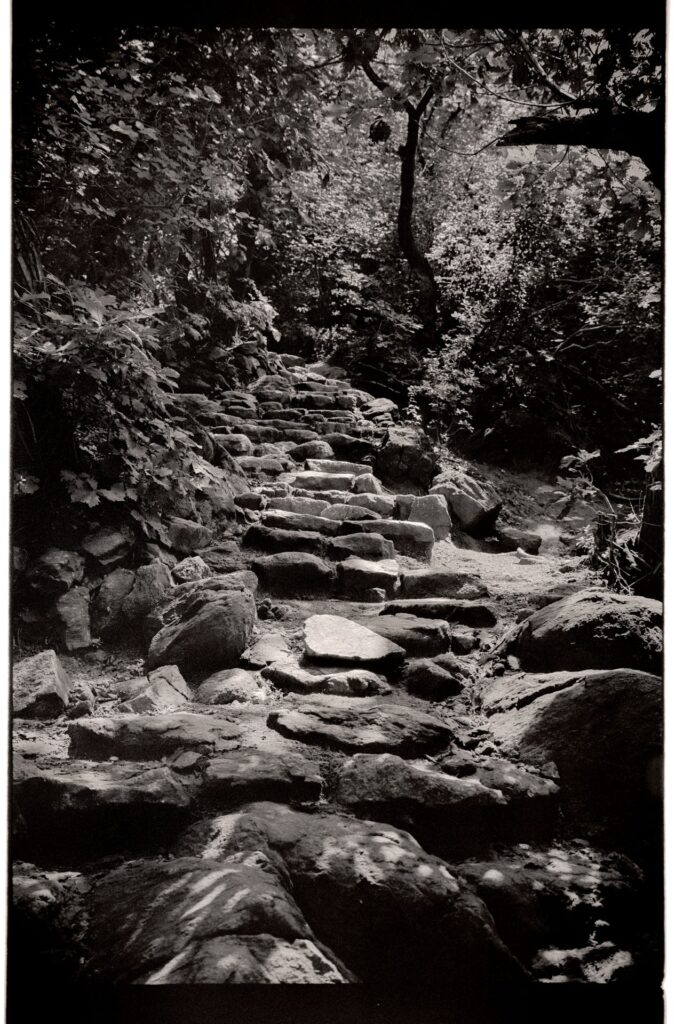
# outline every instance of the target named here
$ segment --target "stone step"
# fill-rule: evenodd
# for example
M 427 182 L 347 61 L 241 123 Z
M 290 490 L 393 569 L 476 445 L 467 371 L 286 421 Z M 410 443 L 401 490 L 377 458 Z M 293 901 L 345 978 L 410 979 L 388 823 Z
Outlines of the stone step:
M 351 473 L 334 473 L 306 471 L 294 473 L 292 483 L 295 488 L 320 491 L 346 491 L 351 490 L 355 476 Z
M 473 601 L 444 598 L 417 598 L 407 599 L 401 598 L 387 603 L 383 612 L 389 615 L 394 614 L 405 614 L 442 619 L 449 622 L 472 627 L 487 628 L 495 626 L 497 622 L 496 614 L 490 606 Z

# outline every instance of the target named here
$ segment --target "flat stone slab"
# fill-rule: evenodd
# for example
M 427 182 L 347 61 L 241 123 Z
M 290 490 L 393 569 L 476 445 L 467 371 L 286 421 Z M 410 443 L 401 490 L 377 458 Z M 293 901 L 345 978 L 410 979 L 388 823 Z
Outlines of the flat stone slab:
M 388 602 L 383 610 L 382 614 L 393 615 L 407 614 L 427 618 L 439 618 L 451 623 L 479 628 L 488 628 L 496 625 L 497 618 L 492 608 L 479 602 L 444 598 L 401 599 Z
M 268 510 L 277 510 L 290 512 L 300 514 L 309 514 L 315 516 L 321 516 L 329 507 L 329 502 L 312 498 L 300 496 L 301 497 L 275 497 L 269 498 L 267 506 Z
M 330 474 L 349 474 L 356 476 L 371 472 L 371 467 L 365 464 L 339 460 L 318 459 L 312 458 L 306 460 L 305 466 L 307 471 Z
M 426 560 L 430 560 L 435 538 L 434 532 L 431 527 L 425 524 L 389 519 L 374 519 L 370 521 L 360 520 L 352 524 L 354 528 L 358 528 L 365 532 L 369 532 L 379 534 L 392 541 L 399 552 L 407 555 Z M 339 531 L 341 535 L 348 526 L 344 523 Z
M 268 510 L 261 517 L 262 526 L 281 530 L 300 531 L 314 531 L 331 536 L 336 535 L 340 526 L 330 518 L 316 515 L 280 510 Z
M 109 718 L 94 718 L 71 723 L 68 728 L 70 756 L 103 760 L 113 756 L 132 761 L 156 760 L 182 750 L 189 750 L 210 753 L 233 748 L 242 731 L 233 723 L 217 717 L 182 712 L 150 716 L 125 715 Z
M 279 688 L 288 692 L 311 693 L 322 693 L 353 697 L 361 697 L 389 692 L 391 688 L 384 678 L 366 669 L 359 668 L 336 672 L 330 672 L 319 668 L 309 669 L 292 660 L 285 660 L 269 666 L 263 670 L 263 676 Z
M 331 473 L 302 471 L 293 475 L 293 487 L 309 490 L 326 492 L 333 491 L 348 491 L 352 489 L 355 476 L 349 473 Z
M 298 551 L 320 556 L 323 552 L 323 538 L 320 533 L 310 530 L 298 530 L 290 527 L 282 529 L 259 525 L 252 525 L 244 535 L 243 542 L 246 547 L 273 553 Z
M 401 583 L 402 597 L 407 598 L 464 598 L 463 590 L 466 590 L 467 598 L 482 597 L 490 596 L 487 587 L 477 579 L 468 574 L 450 570 L 425 568 L 403 573 Z
M 307 656 L 316 661 L 339 662 L 356 665 L 382 665 L 389 667 L 398 665 L 404 660 L 406 652 L 401 646 L 381 636 L 369 628 L 344 617 L 333 615 L 315 615 L 308 618 L 304 625 L 304 649 Z
M 453 739 L 450 728 L 435 718 L 406 706 L 388 705 L 358 708 L 330 706 L 318 703 L 301 705 L 298 709 L 271 712 L 267 721 L 270 727 L 287 736 L 301 741 L 335 749 L 381 753 L 390 752 L 405 756 L 418 756 L 422 753 L 431 753 L 444 748 Z
M 328 507 L 323 514 L 324 518 L 338 522 L 363 519 L 368 520 L 381 518 L 379 513 L 375 512 L 368 508 L 361 506 L 347 503 L 345 504 L 335 504 Z
M 404 649 L 409 657 L 422 657 L 440 654 L 450 650 L 450 637 L 448 623 L 444 620 L 418 617 L 410 614 L 382 614 L 366 620 L 368 628 L 399 645 Z
M 388 595 L 392 595 L 398 587 L 399 566 L 395 559 L 383 559 L 376 561 L 372 561 L 353 556 L 342 561 L 338 571 L 342 593 L 348 596 L 361 595 L 373 588 L 382 588 Z
M 258 578 L 260 587 L 272 595 L 294 598 L 314 597 L 331 594 L 336 586 L 336 571 L 317 556 L 303 552 L 299 553 L 290 551 L 257 558 L 252 562 L 252 567 Z
M 214 805 L 218 804 L 225 808 L 253 800 L 269 800 L 286 802 L 299 801 L 317 801 L 321 796 L 323 782 L 316 765 L 297 753 L 277 754 L 265 751 L 243 749 L 211 760 L 204 774 L 204 791 Z
M 364 559 L 393 559 L 395 552 L 393 543 L 379 534 L 369 533 L 360 533 L 336 538 L 328 542 L 326 550 L 327 557 L 334 560 L 342 561 L 352 556 L 357 556 Z
M 369 493 L 356 493 L 349 496 L 347 503 L 351 505 L 366 508 L 376 513 L 381 517 L 387 517 L 392 515 L 395 507 L 395 498 L 392 496 Z

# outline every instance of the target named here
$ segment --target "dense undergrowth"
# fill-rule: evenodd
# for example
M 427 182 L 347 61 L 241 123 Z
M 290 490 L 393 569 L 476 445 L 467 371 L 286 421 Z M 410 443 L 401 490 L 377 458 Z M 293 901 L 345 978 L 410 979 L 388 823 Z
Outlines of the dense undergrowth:
M 452 450 L 500 463 L 574 474 L 577 486 L 623 497 L 633 512 L 605 523 L 592 552 L 618 587 L 655 588 L 661 554 L 661 273 L 659 136 L 652 122 L 661 109 L 662 43 L 651 31 L 341 31 L 226 29 L 81 31 L 26 27 L 19 22 L 15 38 L 15 274 L 14 359 L 16 544 L 31 551 L 79 520 L 127 522 L 149 539 L 162 538 L 168 508 L 197 512 L 220 488 L 225 459 L 208 449 L 204 431 L 174 396 L 186 393 L 220 394 L 251 379 L 263 347 L 337 361 L 367 388 L 392 399 Z M 510 123 L 541 108 L 545 115 L 521 131 Z M 626 115 L 642 122 L 625 139 L 618 126 Z

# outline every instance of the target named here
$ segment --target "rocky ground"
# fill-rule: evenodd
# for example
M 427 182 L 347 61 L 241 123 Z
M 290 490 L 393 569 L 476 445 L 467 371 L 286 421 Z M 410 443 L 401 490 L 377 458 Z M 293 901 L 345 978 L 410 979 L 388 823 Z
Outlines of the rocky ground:
M 661 606 L 655 601 L 608 593 L 570 551 L 572 523 L 563 489 L 539 482 L 516 524 L 492 487 L 452 467 L 442 471 L 422 433 L 399 422 L 394 404 L 351 387 L 339 371 L 284 356 L 247 388 L 213 399 L 185 396 L 214 444 L 228 454 L 235 497 L 224 536 L 190 517 L 170 521 L 167 545 L 148 545 L 141 560 L 121 533 L 102 529 L 74 550 L 51 549 L 28 571 L 35 587 L 51 593 L 59 629 L 55 648 L 26 654 L 15 664 L 13 806 L 14 852 L 13 962 L 53 980 L 92 980 L 141 984 L 252 982 L 334 984 L 404 980 L 490 985 L 509 980 L 605 982 L 658 978 L 660 909 Z

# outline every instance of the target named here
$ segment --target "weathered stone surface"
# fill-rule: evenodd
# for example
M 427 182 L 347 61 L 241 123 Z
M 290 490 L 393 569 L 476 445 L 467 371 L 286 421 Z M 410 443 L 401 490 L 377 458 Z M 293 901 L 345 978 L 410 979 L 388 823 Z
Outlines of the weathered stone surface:
M 363 412 L 368 418 L 373 419 L 387 413 L 393 416 L 398 413 L 398 407 L 392 400 L 385 398 L 375 398 L 363 407 Z
M 177 517 L 169 521 L 168 533 L 170 545 L 173 550 L 185 554 L 192 554 L 198 550 L 209 545 L 211 541 L 211 531 L 201 524 Z
M 174 584 L 170 569 L 160 561 L 154 561 L 149 564 L 142 566 L 136 571 L 134 584 L 130 591 L 123 600 L 121 607 L 123 616 L 129 621 L 138 623 L 172 591 Z
M 484 690 L 483 706 L 490 716 L 488 726 L 504 752 L 538 765 L 554 761 L 559 771 L 563 811 L 568 821 L 585 830 L 609 834 L 611 840 L 648 841 L 657 835 L 661 799 L 659 775 L 662 746 L 662 682 L 657 676 L 627 669 L 573 673 L 554 673 L 535 676 L 501 677 Z
M 535 613 L 522 623 L 518 635 L 510 644 L 510 652 L 516 655 L 525 669 L 536 671 L 625 668 L 659 672 L 661 667 L 662 635 L 662 604 L 656 600 L 612 593 L 605 590 L 585 590 L 549 605 Z
M 263 514 L 261 522 L 264 527 L 286 530 L 305 531 L 315 531 L 330 536 L 335 535 L 339 528 L 338 524 L 325 517 L 310 514 L 279 510 L 272 510 Z
M 326 442 L 321 440 L 316 440 L 297 445 L 290 450 L 289 454 L 292 459 L 299 463 L 303 463 L 308 459 L 334 459 L 334 451 L 330 445 Z
M 332 560 L 341 561 L 354 556 L 364 559 L 390 560 L 394 558 L 395 551 L 393 542 L 378 534 L 370 533 L 360 533 L 341 537 L 337 537 L 327 543 L 326 556 Z
M 450 652 L 430 659 L 421 658 L 407 663 L 400 679 L 410 692 L 429 700 L 442 700 L 459 694 L 470 680 L 470 674 Z
M 203 846 L 206 856 L 217 860 L 237 850 L 262 851 L 283 863 L 297 893 L 297 900 L 316 935 L 331 947 L 363 981 L 465 984 L 470 993 L 474 984 L 485 985 L 521 976 L 521 969 L 498 939 L 484 905 L 461 888 L 446 863 L 426 853 L 409 834 L 385 825 L 362 821 L 342 815 L 305 814 L 278 804 L 252 804 L 233 814 L 220 816 L 187 837 L 187 845 Z
M 227 540 L 202 550 L 202 559 L 215 573 L 224 574 L 234 573 L 246 567 L 245 558 L 238 543 L 232 540 Z
M 280 660 L 289 656 L 290 650 L 287 638 L 278 633 L 266 633 L 258 639 L 254 645 L 242 656 L 242 663 L 250 667 L 261 668 L 267 665 Z
M 270 800 L 282 802 L 317 801 L 321 796 L 323 782 L 316 765 L 298 753 L 276 754 L 265 751 L 245 749 L 211 759 L 204 774 L 204 791 L 210 800 L 224 809 L 254 800 Z
M 263 494 L 254 492 L 246 492 L 246 493 L 236 496 L 235 501 L 236 506 L 253 511 L 258 511 L 266 507 L 267 500 Z
M 72 757 L 105 760 L 113 756 L 129 761 L 145 761 L 159 759 L 182 750 L 191 750 L 209 754 L 232 749 L 241 732 L 238 726 L 221 718 L 183 712 L 152 715 L 123 715 L 72 723 L 67 727 L 70 740 L 69 752 Z
M 291 466 L 290 460 L 283 456 L 282 458 L 247 456 L 241 456 L 236 459 L 241 469 L 248 475 L 266 479 L 279 476 Z M 267 440 L 274 441 L 280 438 L 274 436 Z M 273 434 L 279 434 L 275 430 Z
M 391 540 L 400 553 L 412 556 L 422 560 L 429 561 L 435 540 L 434 534 L 431 528 L 426 524 L 386 519 L 373 520 L 369 521 L 360 521 L 351 525 L 359 528 L 364 532 L 377 533 Z M 342 524 L 340 530 L 342 534 L 349 524 Z
M 531 848 L 527 843 L 493 858 L 465 861 L 458 865 L 458 872 L 486 904 L 493 916 L 500 936 L 521 961 L 528 966 L 542 949 L 556 955 L 547 958 L 544 980 L 592 982 L 610 980 L 597 974 L 587 962 L 586 969 L 567 977 L 565 952 L 576 952 L 592 943 L 595 951 L 595 933 L 599 930 L 631 950 L 641 942 L 644 913 L 644 891 L 638 870 L 627 858 L 591 848 L 583 842 Z M 630 953 L 622 963 L 629 965 Z
M 450 636 L 447 622 L 439 619 L 423 618 L 408 614 L 382 614 L 364 620 L 369 628 L 403 648 L 409 657 L 423 657 L 442 653 L 450 650 Z
M 68 705 L 71 686 L 70 680 L 55 651 L 50 649 L 23 659 L 14 665 L 12 675 L 12 712 L 15 717 L 24 718 L 54 718 L 63 712 Z
M 515 551 L 520 549 L 530 554 L 534 555 L 538 554 L 542 544 L 542 536 L 528 531 L 521 530 L 507 525 L 505 526 L 498 526 L 496 530 L 496 536 L 501 548 L 505 551 Z
M 462 854 L 485 847 L 495 840 L 514 837 L 525 827 L 529 837 L 552 824 L 556 815 L 558 787 L 551 780 L 542 778 L 502 760 L 489 759 L 473 773 L 463 777 L 452 776 L 437 769 L 430 763 L 410 763 L 392 754 L 375 755 L 357 754 L 346 763 L 340 775 L 337 800 L 360 816 L 367 816 L 402 826 L 409 824 L 417 839 L 440 851 Z
M 377 453 L 375 465 L 375 474 L 386 484 L 396 485 L 407 491 L 412 491 L 417 488 L 428 487 L 436 470 L 436 460 L 426 435 L 420 429 L 404 426 L 393 426 L 388 429 L 381 446 Z
M 369 456 L 374 456 L 375 449 L 372 442 L 341 432 L 333 431 L 325 434 L 325 440 L 332 448 L 336 457 L 339 458 L 359 461 Z
M 89 600 L 91 596 L 86 586 L 75 587 L 58 597 L 54 605 L 57 625 L 61 640 L 67 651 L 78 651 L 89 647 L 93 644 L 90 629 Z
M 496 625 L 497 619 L 495 613 L 491 607 L 476 601 L 463 600 L 444 598 L 425 598 L 405 599 L 401 598 L 388 602 L 382 614 L 404 614 L 420 616 L 427 618 L 440 618 L 452 623 L 481 628 L 488 628 Z
M 250 455 L 253 451 L 253 443 L 245 434 L 237 433 L 232 434 L 226 434 L 214 435 L 214 437 L 231 455 L 235 456 Z
M 312 458 L 306 460 L 306 470 L 310 472 L 337 475 L 341 474 L 344 475 L 350 474 L 356 476 L 370 472 L 370 468 L 367 464 L 331 459 L 332 460 Z
M 26 826 L 22 844 L 16 852 L 19 857 L 40 857 L 42 863 L 71 862 L 113 851 L 157 847 L 187 822 L 192 804 L 192 788 L 181 782 L 173 771 L 166 767 L 132 763 L 96 763 L 71 760 L 47 771 L 34 770 L 30 777 L 14 779 L 14 800 Z
M 309 554 L 321 556 L 323 552 L 323 536 L 318 532 L 292 529 L 291 527 L 280 529 L 257 525 L 253 525 L 247 530 L 244 536 L 244 542 L 245 546 L 258 550 L 275 553 L 282 552 L 305 552 Z
M 329 506 L 329 502 L 306 497 L 274 497 L 268 499 L 268 509 L 284 511 L 299 514 L 317 516 L 322 516 Z
M 118 568 L 106 576 L 91 602 L 92 629 L 94 634 L 105 639 L 112 639 L 119 633 L 125 623 L 122 610 L 123 602 L 132 589 L 135 582 L 135 573 L 129 570 Z
M 397 495 L 395 506 L 395 514 L 397 519 L 426 524 L 432 528 L 436 540 L 448 539 L 451 535 L 452 523 L 446 499 L 442 494 L 430 494 L 425 496 L 403 495 Z
M 463 474 L 456 477 L 444 475 L 436 479 L 430 490 L 430 494 L 442 494 L 446 498 L 453 522 L 466 532 L 477 534 L 491 529 L 502 507 L 502 503 L 492 488 L 483 486 L 467 475 Z
M 260 587 L 273 595 L 294 598 L 314 597 L 331 594 L 336 586 L 336 572 L 321 559 L 311 554 L 291 552 L 283 552 L 255 559 L 251 565 L 258 578 Z
M 252 673 L 240 668 L 234 668 L 215 673 L 203 681 L 196 691 L 195 699 L 200 703 L 211 705 L 222 705 L 234 702 L 264 704 L 272 695 L 268 687 L 264 684 Z
M 485 585 L 471 575 L 451 570 L 426 568 L 404 572 L 401 579 L 402 598 L 461 598 L 465 596 L 462 592 L 465 588 L 467 598 L 488 596 L 488 591 Z
M 280 689 L 302 693 L 322 693 L 352 697 L 361 697 L 389 692 L 391 688 L 381 676 L 365 669 L 352 669 L 344 671 L 331 672 L 315 667 L 311 669 L 304 667 L 294 660 L 290 659 L 270 665 L 263 670 L 264 677 L 272 682 Z
M 169 711 L 193 699 L 193 695 L 177 666 L 167 665 L 151 671 L 147 677 L 130 680 L 116 684 L 112 687 L 124 702 L 118 706 L 117 710 L 143 714 Z
M 131 539 L 122 532 L 109 528 L 103 528 L 85 538 L 81 544 L 81 548 L 101 569 L 113 569 L 123 563 L 128 556 L 132 547 Z
M 378 514 L 379 517 L 389 517 L 394 514 L 395 500 L 394 496 L 379 494 L 363 494 L 355 493 L 348 496 L 347 501 L 348 506 L 362 507 Z
M 344 522 L 348 520 L 369 519 L 380 518 L 379 514 L 369 509 L 360 506 L 348 504 L 335 504 L 328 507 L 323 514 L 324 518 L 338 522 Z
M 181 593 L 170 604 L 162 616 L 165 623 L 152 639 L 148 655 L 148 667 L 153 668 L 163 664 L 177 664 L 181 671 L 200 671 L 204 669 L 233 667 L 246 647 L 256 619 L 256 609 L 252 592 L 244 586 L 244 579 L 233 579 L 228 575 L 183 585 Z
M 332 491 L 347 491 L 351 489 L 355 478 L 353 474 L 347 473 L 331 473 L 302 471 L 295 474 L 293 481 L 293 486 L 301 489 L 327 492 Z
M 338 571 L 342 595 L 350 597 L 356 596 L 361 597 L 373 588 L 379 588 L 384 590 L 386 595 L 392 595 L 398 588 L 399 567 L 397 562 L 392 559 L 369 561 L 353 556 L 340 562 Z
M 382 493 L 382 486 L 379 480 L 370 472 L 366 472 L 356 477 L 354 481 L 353 489 L 355 493 L 366 494 L 375 494 L 377 495 Z
M 84 570 L 84 558 L 75 551 L 69 551 L 56 548 L 50 548 L 31 565 L 26 575 L 27 581 L 30 587 L 35 593 L 43 595 L 62 594 L 83 580 Z
M 171 573 L 174 581 L 179 584 L 190 582 L 208 578 L 213 575 L 213 572 L 200 556 L 192 556 L 186 558 L 179 562 L 172 568 Z
M 95 884 L 90 894 L 91 911 L 87 943 L 92 952 L 85 972 L 103 982 L 161 984 L 175 982 L 282 981 L 319 980 L 318 975 L 340 981 L 341 975 L 323 954 L 316 970 L 314 954 L 319 953 L 304 917 L 264 854 L 231 859 L 219 863 L 208 860 L 185 858 L 170 861 L 130 862 L 110 872 Z M 266 950 L 275 961 L 269 965 L 266 961 Z M 295 972 L 293 977 L 287 975 L 287 965 Z
M 335 749 L 370 752 L 392 752 L 408 757 L 436 751 L 446 746 L 452 737 L 451 730 L 438 719 L 409 707 L 388 704 L 348 706 L 344 703 L 340 706 L 332 702 L 334 698 L 329 697 L 326 703 L 305 703 L 296 708 L 274 711 L 268 716 L 268 725 L 285 735 L 301 741 Z
M 384 638 L 373 630 L 344 617 L 335 615 L 313 615 L 307 619 L 304 625 L 304 649 L 307 656 L 314 661 L 341 662 L 358 666 L 367 665 L 382 665 L 388 667 L 393 667 L 401 663 L 405 657 L 405 650 L 397 644 Z

